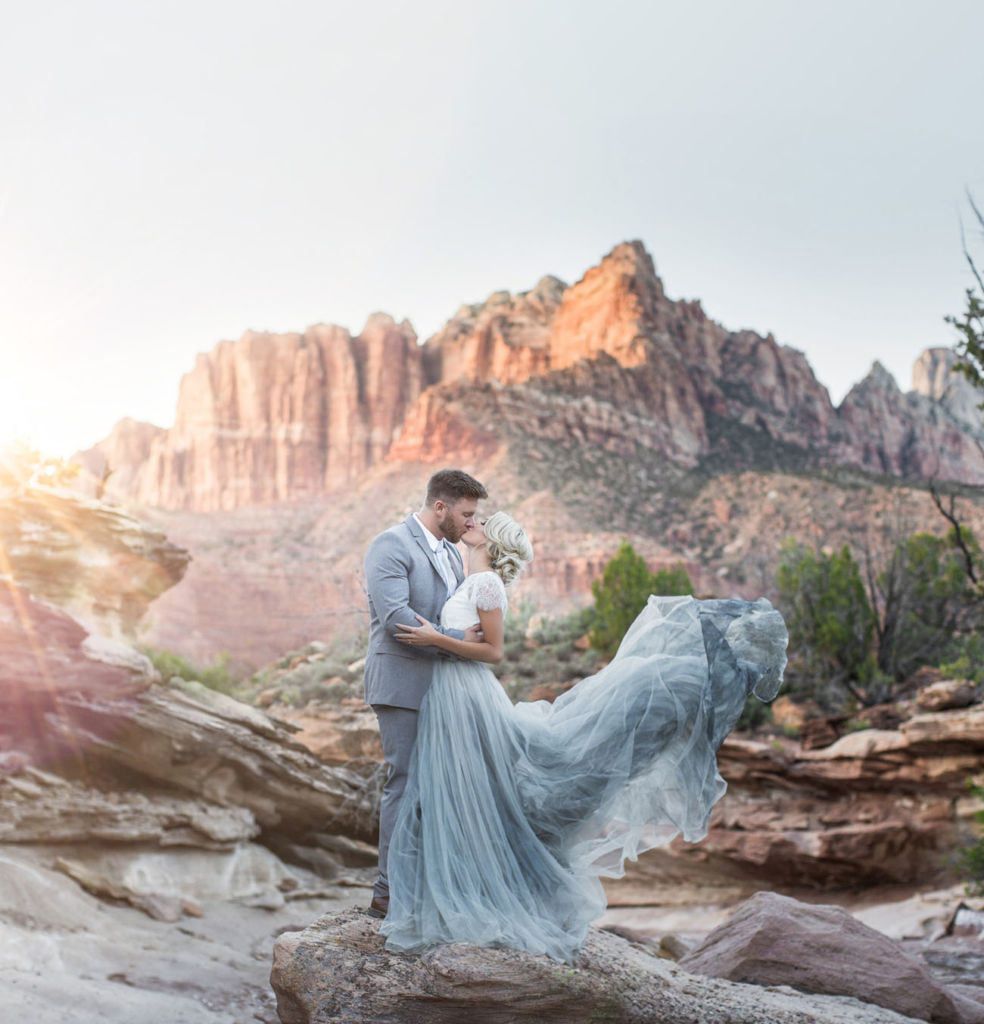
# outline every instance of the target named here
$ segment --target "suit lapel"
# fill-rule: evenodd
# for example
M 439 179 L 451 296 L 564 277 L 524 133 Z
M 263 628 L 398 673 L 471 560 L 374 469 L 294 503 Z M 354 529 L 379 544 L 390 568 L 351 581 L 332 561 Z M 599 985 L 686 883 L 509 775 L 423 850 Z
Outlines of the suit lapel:
M 423 533 L 423 529 L 411 513 L 407 518 L 405 522 L 411 534 L 424 552 L 442 585 L 446 589 L 446 579 L 437 560 L 436 552 L 434 552 Z

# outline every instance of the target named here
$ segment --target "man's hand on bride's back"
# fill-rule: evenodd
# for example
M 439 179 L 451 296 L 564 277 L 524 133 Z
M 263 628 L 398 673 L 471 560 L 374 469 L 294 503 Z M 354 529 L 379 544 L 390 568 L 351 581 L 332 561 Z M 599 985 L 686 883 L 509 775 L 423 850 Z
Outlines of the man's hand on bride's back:
M 485 637 L 480 624 L 476 623 L 469 627 L 464 631 L 463 638 L 464 642 L 482 642 Z

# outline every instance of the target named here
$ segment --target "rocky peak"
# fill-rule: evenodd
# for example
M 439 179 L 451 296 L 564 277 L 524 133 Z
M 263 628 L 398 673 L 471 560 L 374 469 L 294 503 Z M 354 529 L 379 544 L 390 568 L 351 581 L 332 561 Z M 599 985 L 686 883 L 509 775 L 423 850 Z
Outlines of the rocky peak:
M 872 365 L 867 375 L 850 390 L 860 392 L 869 395 L 877 391 L 888 395 L 901 397 L 902 393 L 894 377 L 880 361 L 876 360 Z
M 148 460 L 155 443 L 166 435 L 166 430 L 153 424 L 126 417 L 118 422 L 107 437 L 94 448 L 73 454 L 72 461 L 82 465 L 80 490 L 89 497 L 100 497 L 108 487 L 120 494 L 133 494 L 137 488 L 137 478 L 141 468 Z
M 956 352 L 949 348 L 930 348 L 921 353 L 913 367 L 912 378 L 913 391 L 941 404 L 959 422 L 977 434 L 981 433 L 984 416 L 980 407 L 983 396 L 964 375 L 955 370 L 958 360 Z
M 624 366 L 640 365 L 645 362 L 649 353 L 648 339 L 660 326 L 660 306 L 664 299 L 662 284 L 656 274 L 653 262 L 640 241 L 619 244 L 566 292 L 555 321 L 552 340 L 552 368 L 563 368 L 605 352 Z
M 984 479 L 984 454 L 965 425 L 953 415 L 947 403 L 935 400 L 919 389 L 904 394 L 889 371 L 876 360 L 866 377 L 852 388 L 837 410 L 838 420 L 832 439 L 832 451 L 836 461 L 901 477 L 911 478 L 959 480 L 976 483 Z M 942 377 L 940 370 L 934 370 L 922 380 L 927 389 Z M 931 359 L 925 364 L 927 372 L 933 368 Z
M 505 291 L 494 292 L 484 303 L 462 306 L 440 331 L 427 341 L 424 356 L 430 382 L 450 382 L 462 379 L 483 381 L 495 379 L 505 383 L 516 383 L 550 368 L 550 327 L 567 286 L 557 278 L 548 276 L 541 279 L 533 289 L 513 295 Z

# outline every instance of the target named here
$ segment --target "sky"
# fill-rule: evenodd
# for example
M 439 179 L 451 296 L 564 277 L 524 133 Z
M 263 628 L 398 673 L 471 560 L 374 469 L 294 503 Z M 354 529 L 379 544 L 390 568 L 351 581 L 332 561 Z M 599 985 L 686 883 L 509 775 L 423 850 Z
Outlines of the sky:
M 459 308 L 501 289 L 526 291 L 547 273 L 572 283 L 621 240 L 642 239 L 671 298 L 700 299 L 707 314 L 730 329 L 750 328 L 803 351 L 836 403 L 879 359 L 906 389 L 919 351 L 956 341 L 943 316 L 960 312 L 972 280 L 961 249 L 961 225 L 973 227 L 966 190 L 984 203 L 984 53 L 984 5 L 977 0 L 741 0 L 453 0 L 310 2 L 0 0 L 0 443 L 20 437 L 57 456 L 90 446 L 124 416 L 171 425 L 181 376 L 201 353 L 248 330 L 295 331 L 317 322 L 338 323 L 357 333 L 373 311 L 408 319 L 424 340 Z

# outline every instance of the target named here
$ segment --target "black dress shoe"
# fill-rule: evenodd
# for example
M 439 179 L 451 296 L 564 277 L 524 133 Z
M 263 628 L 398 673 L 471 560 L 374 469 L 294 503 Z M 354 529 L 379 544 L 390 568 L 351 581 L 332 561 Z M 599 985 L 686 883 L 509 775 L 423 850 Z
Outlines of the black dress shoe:
M 389 897 L 374 897 L 369 907 L 366 912 L 369 916 L 380 919 L 384 919 L 388 911 Z

